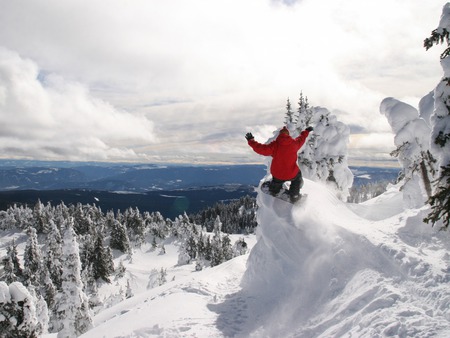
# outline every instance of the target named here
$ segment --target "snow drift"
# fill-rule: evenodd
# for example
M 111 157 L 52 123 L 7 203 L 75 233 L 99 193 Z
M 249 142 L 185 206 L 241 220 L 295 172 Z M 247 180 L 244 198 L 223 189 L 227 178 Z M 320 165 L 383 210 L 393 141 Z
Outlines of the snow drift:
M 249 257 L 242 283 L 242 292 L 251 303 L 252 325 L 245 326 L 247 331 L 239 334 L 269 337 L 336 337 L 345 335 L 364 336 L 443 336 L 450 333 L 450 291 L 447 286 L 450 279 L 450 268 L 448 264 L 448 240 L 443 247 L 428 244 L 440 242 L 433 229 L 422 224 L 422 212 L 410 212 L 409 217 L 402 213 L 401 199 L 393 199 L 389 192 L 368 205 L 354 205 L 352 210 L 333 195 L 322 185 L 306 180 L 304 190 L 309 196 L 301 204 L 295 206 L 261 193 L 258 194 L 258 240 Z M 370 216 L 370 209 L 376 210 L 378 221 L 370 220 L 357 215 Z M 382 209 L 386 203 L 396 205 Z M 399 215 L 391 217 L 394 212 Z

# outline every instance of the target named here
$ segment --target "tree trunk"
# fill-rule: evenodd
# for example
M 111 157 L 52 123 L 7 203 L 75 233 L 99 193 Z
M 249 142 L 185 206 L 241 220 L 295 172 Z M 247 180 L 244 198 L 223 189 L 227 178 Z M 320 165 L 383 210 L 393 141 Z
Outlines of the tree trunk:
M 428 172 L 424 161 L 422 160 L 420 163 L 422 178 L 424 185 L 428 198 L 430 198 L 432 193 L 431 184 L 430 180 L 428 176 Z

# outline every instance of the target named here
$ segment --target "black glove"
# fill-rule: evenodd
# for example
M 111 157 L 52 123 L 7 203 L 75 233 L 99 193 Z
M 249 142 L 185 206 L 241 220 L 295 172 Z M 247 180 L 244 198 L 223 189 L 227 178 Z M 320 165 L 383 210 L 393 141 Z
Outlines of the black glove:
M 246 134 L 245 137 L 248 141 L 254 139 L 253 134 L 252 136 L 252 132 L 251 134 L 250 132 Z
M 310 126 L 305 129 L 305 130 L 309 132 L 313 131 L 313 127 Z

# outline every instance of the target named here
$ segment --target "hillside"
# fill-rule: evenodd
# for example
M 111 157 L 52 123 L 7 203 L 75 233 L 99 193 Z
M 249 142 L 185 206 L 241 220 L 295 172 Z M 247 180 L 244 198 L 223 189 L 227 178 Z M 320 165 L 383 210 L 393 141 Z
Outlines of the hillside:
M 170 267 L 168 271 L 168 283 L 149 290 L 141 288 L 130 298 L 98 314 L 94 319 L 95 327 L 81 337 L 290 337 L 385 336 L 448 337 L 450 333 L 450 292 L 448 285 L 450 278 L 449 250 L 450 240 L 448 232 L 441 232 L 422 223 L 426 210 L 403 210 L 401 196 L 396 187 L 390 187 L 386 193 L 361 205 L 348 205 L 334 198 L 323 185 L 306 180 L 304 190 L 308 195 L 306 202 L 299 206 L 292 206 L 266 195 L 258 194 L 259 209 L 258 213 L 259 225 L 256 242 L 249 255 L 241 256 L 219 266 L 194 273 L 194 265 L 179 267 L 169 252 L 162 257 Z M 146 282 L 155 264 L 143 254 L 133 260 L 134 268 L 129 270 L 137 284 Z

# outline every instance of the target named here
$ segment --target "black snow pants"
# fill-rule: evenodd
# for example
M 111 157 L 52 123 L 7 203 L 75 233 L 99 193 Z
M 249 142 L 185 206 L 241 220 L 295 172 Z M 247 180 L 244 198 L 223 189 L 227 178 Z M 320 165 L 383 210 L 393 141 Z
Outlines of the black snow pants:
M 291 182 L 290 187 L 288 192 L 291 197 L 298 197 L 300 189 L 302 188 L 303 184 L 303 180 L 302 175 L 300 170 L 298 173 L 293 179 L 289 180 L 281 180 L 275 177 L 273 177 L 271 183 L 270 181 L 269 190 L 271 194 L 275 195 L 279 193 L 282 187 L 284 182 L 290 181 Z

